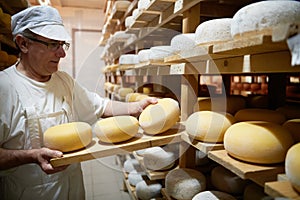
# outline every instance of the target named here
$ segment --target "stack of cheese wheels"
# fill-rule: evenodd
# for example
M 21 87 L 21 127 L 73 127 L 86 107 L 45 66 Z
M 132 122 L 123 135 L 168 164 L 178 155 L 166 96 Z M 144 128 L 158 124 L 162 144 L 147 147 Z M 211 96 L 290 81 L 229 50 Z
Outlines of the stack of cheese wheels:
M 197 28 L 195 32 L 195 41 L 197 45 L 213 44 L 227 41 L 232 40 L 231 31 L 231 25 L 232 19 L 230 18 L 218 18 L 220 19 L 215 19 L 203 22 Z
M 225 168 L 221 166 L 216 166 L 218 167 L 213 168 L 211 172 L 211 181 L 213 186 L 217 189 L 223 192 L 230 193 L 228 194 L 241 195 L 244 191 L 245 187 L 246 187 L 248 182 L 247 181 L 242 179 L 235 174 Z
M 176 159 L 174 153 L 165 151 L 163 148 L 159 147 L 153 147 L 145 150 L 145 151 L 143 154 L 144 159 L 143 159 L 145 167 L 150 170 L 158 171 L 159 170 L 167 170 L 173 167 Z
M 232 95 L 232 96 L 223 97 L 203 98 L 199 98 L 197 103 L 194 109 L 194 111 L 206 111 L 225 112 L 229 113 L 233 115 L 239 110 L 244 109 L 246 106 L 246 102 L 245 97 Z
M 285 128 L 281 125 L 269 122 L 259 121 L 250 121 L 248 122 L 241 122 L 233 124 L 232 126 L 228 128 L 224 136 L 224 146 L 226 151 L 232 156 L 238 159 L 248 162 L 262 164 L 271 164 L 283 162 L 287 151 L 294 142 L 290 132 Z
M 143 111 L 139 117 L 139 123 L 143 130 L 147 133 L 153 135 L 159 134 L 166 131 L 176 124 L 176 123 L 179 119 L 180 111 L 179 107 L 178 102 L 173 99 L 169 98 L 164 98 L 162 99 L 158 99 L 158 100 L 157 104 L 152 104 L 146 107 Z
M 191 199 L 193 200 L 236 200 L 236 198 L 229 194 L 219 191 L 204 191 L 202 192 L 201 192 L 196 195 Z
M 299 157 L 300 151 L 300 143 L 298 143 L 294 145 L 288 150 L 285 161 L 285 169 L 286 175 L 289 180 L 295 189 L 299 192 L 300 192 L 300 170 L 299 172 L 300 166 L 300 161 Z
M 191 199 L 197 194 L 200 192 L 204 191 L 206 188 L 206 179 L 204 175 L 199 171 L 193 169 L 183 168 L 178 168 L 180 169 L 175 169 L 169 172 L 166 177 L 165 182 L 166 191 L 169 196 L 178 200 L 182 200 Z
M 238 111 L 234 116 L 235 117 L 237 121 L 265 121 L 274 123 L 279 124 L 283 124 L 286 120 L 286 119 L 285 115 L 277 111 L 273 110 L 256 108 L 246 108 L 248 109 L 243 109 Z
M 178 51 L 190 49 L 194 48 L 196 46 L 195 39 L 195 33 L 183 33 L 185 34 L 180 34 L 173 37 L 171 41 L 170 46 L 176 51 Z
M 44 145 L 49 148 L 59 150 L 63 152 L 68 152 L 78 150 L 85 147 L 91 143 L 92 139 L 92 130 L 91 126 L 87 123 L 83 122 L 74 122 L 70 123 L 62 124 L 48 128 L 44 133 L 43 140 L 44 138 Z
M 283 125 L 283 127 L 287 128 L 290 132 L 292 135 L 295 142 L 296 143 L 300 142 L 300 119 L 289 119 L 291 120 L 287 120 Z
M 209 111 L 200 111 L 194 113 L 188 117 L 185 124 L 186 128 L 186 132 L 193 138 L 204 142 L 210 142 L 212 143 L 223 142 L 224 135 L 226 130 L 236 121 L 234 117 L 230 114 L 226 113 L 220 113 Z
M 274 198 L 268 197 L 269 196 L 264 193 L 264 188 L 254 183 L 250 183 L 252 184 L 247 185 L 244 191 L 243 196 L 243 200 L 263 200 L 272 199 Z
M 231 33 L 234 38 L 244 36 L 250 35 L 254 35 L 260 33 L 267 35 L 272 35 L 273 28 L 279 25 L 283 24 L 287 24 L 296 23 L 300 21 L 300 2 L 294 1 L 263 1 L 255 3 L 246 6 L 240 9 L 233 17 L 231 28 Z
M 99 139 L 101 141 L 107 143 L 116 143 L 126 141 L 134 137 L 138 132 L 139 126 L 138 121 L 135 117 L 131 116 L 114 116 L 116 117 L 111 117 L 102 119 L 97 122 L 94 127 L 93 131 Z
M 138 198 L 138 199 L 142 200 L 146 200 L 155 199 L 161 197 L 161 193 L 162 185 L 159 183 L 155 181 L 147 181 L 147 182 L 144 180 L 137 183 L 135 190 L 136 188 L 136 194 Z
M 300 119 L 300 106 L 292 105 L 284 105 L 286 106 L 282 106 L 276 109 L 278 111 L 282 113 L 286 116 L 287 119 Z

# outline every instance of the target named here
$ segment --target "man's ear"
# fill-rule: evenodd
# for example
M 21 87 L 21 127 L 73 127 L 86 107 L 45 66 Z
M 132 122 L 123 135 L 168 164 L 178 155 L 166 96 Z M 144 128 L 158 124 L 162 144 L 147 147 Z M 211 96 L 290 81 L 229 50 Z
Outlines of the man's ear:
M 28 52 L 28 41 L 25 37 L 21 35 L 17 35 L 15 39 L 15 42 L 18 47 L 19 48 L 21 52 L 26 53 Z

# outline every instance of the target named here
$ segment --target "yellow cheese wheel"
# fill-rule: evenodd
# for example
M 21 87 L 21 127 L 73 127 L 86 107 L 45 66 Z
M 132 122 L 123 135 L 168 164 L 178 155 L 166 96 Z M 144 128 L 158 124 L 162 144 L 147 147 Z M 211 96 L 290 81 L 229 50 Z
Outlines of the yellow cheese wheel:
M 288 150 L 285 161 L 285 169 L 286 175 L 293 186 L 299 193 L 300 191 L 300 170 L 299 172 L 300 166 L 300 161 L 299 157 L 300 153 L 300 143 L 298 143 L 294 145 Z
M 91 126 L 87 123 L 83 122 L 72 122 L 51 127 L 44 132 L 44 145 L 49 148 L 59 150 L 63 152 L 75 151 L 84 147 L 91 143 L 92 139 L 92 130 Z
M 285 115 L 277 111 L 273 110 L 256 108 L 246 108 L 248 109 L 243 109 L 238 111 L 234 116 L 235 117 L 237 121 L 265 121 L 279 124 L 283 124 L 286 120 L 286 119 Z
M 143 130 L 147 133 L 152 135 L 159 134 L 166 131 L 176 124 L 176 123 L 179 119 L 180 111 L 179 107 L 178 102 L 170 98 L 164 98 L 162 99 L 158 99 L 158 100 L 157 104 L 152 104 L 146 107 L 141 114 L 139 118 L 139 123 Z
M 124 97 L 125 98 L 127 94 L 132 93 L 135 91 L 131 88 L 119 88 L 118 93 L 120 97 Z
M 107 143 L 116 143 L 125 141 L 130 139 L 134 137 L 138 132 L 139 126 L 138 121 L 135 117 L 131 116 L 114 116 L 116 117 L 111 117 L 99 120 L 95 125 L 93 130 L 96 135 L 99 139 L 101 141 Z
M 287 121 L 282 125 L 289 130 L 292 135 L 295 142 L 296 143 L 300 142 L 300 119 L 292 119 Z
M 241 122 L 233 124 L 232 126 L 228 128 L 224 136 L 224 146 L 226 151 L 232 156 L 243 161 L 262 164 L 270 164 L 283 162 L 285 158 L 286 153 L 289 148 L 294 142 L 292 137 L 290 133 L 287 129 L 280 125 L 274 123 L 261 121 L 250 121 L 248 122 Z
M 232 115 L 227 113 L 220 113 L 209 111 L 198 111 L 200 112 L 196 112 L 189 116 L 185 124 L 187 133 L 193 138 L 200 141 L 216 143 L 217 142 L 223 142 L 224 134 L 227 129 L 236 121 Z

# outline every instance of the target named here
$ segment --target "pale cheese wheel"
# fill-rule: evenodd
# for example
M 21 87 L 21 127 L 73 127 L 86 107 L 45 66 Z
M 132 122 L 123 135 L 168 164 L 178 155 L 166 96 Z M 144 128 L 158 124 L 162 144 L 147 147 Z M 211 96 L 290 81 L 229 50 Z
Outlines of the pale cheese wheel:
M 127 94 L 132 93 L 135 91 L 131 88 L 127 88 L 121 87 L 118 91 L 119 96 L 123 98 L 126 98 Z
M 130 1 L 124 0 L 117 0 L 119 1 L 115 1 L 113 7 L 113 12 L 114 10 L 118 11 L 116 10 L 121 11 L 126 11 L 130 5 L 131 3 Z
M 138 93 L 128 93 L 126 96 L 125 101 L 128 102 L 135 102 L 137 97 L 137 96 L 141 95 Z
M 110 117 L 99 120 L 95 125 L 93 131 L 99 139 L 101 141 L 107 143 L 114 143 L 123 142 L 128 140 L 134 137 L 138 132 L 139 126 L 138 121 L 135 117 L 131 116 L 113 116 L 115 117 Z
M 283 124 L 286 120 L 286 119 L 285 115 L 277 111 L 273 110 L 256 108 L 246 108 L 248 109 L 243 109 L 238 111 L 234 116 L 235 117 L 237 121 L 265 121 L 274 123 L 279 124 Z
M 178 51 L 190 49 L 194 48 L 196 46 L 195 39 L 195 33 L 186 33 L 182 34 L 179 34 L 175 36 L 171 39 L 170 45 L 174 50 Z
M 300 166 L 300 161 L 299 157 L 300 153 L 300 143 L 298 143 L 294 145 L 288 150 L 285 160 L 285 172 L 288 179 L 291 183 L 294 188 L 299 192 L 300 192 L 300 170 L 299 172 Z
M 292 105 L 287 105 L 280 107 L 276 109 L 278 111 L 284 114 L 285 115 L 287 119 L 296 119 L 296 118 L 300 119 L 300 106 Z
M 160 183 L 153 181 L 147 181 L 147 182 L 143 180 L 138 183 L 137 182 L 136 189 L 136 194 L 138 198 L 138 199 L 143 200 L 148 200 L 161 197 L 161 192 L 162 186 Z
M 188 117 L 185 124 L 186 128 L 186 132 L 193 138 L 204 142 L 210 142 L 212 143 L 223 142 L 224 135 L 226 130 L 236 121 L 234 117 L 230 114 L 226 113 L 220 113 L 209 111 L 200 111 L 194 113 Z
M 178 102 L 173 99 L 169 98 L 164 98 L 162 99 L 158 99 L 158 100 L 157 104 L 152 104 L 146 107 L 142 112 L 139 117 L 139 123 L 141 127 L 145 132 L 149 134 L 154 135 L 162 133 L 166 131 L 176 124 L 177 121 L 179 120 L 180 110 L 178 103 Z
M 300 119 L 290 119 L 292 120 L 287 120 L 283 125 L 283 127 L 287 128 L 292 135 L 293 138 L 295 142 L 296 143 L 300 142 Z
M 92 139 L 92 130 L 91 126 L 87 123 L 83 122 L 72 122 L 70 123 L 62 124 L 48 128 L 44 133 L 43 138 L 45 147 L 47 147 L 51 149 L 55 149 L 64 152 L 68 152 L 78 150 L 87 146 L 91 143 Z
M 125 18 L 125 27 L 127 28 L 131 27 L 131 26 L 135 21 L 134 17 L 133 16 L 129 16 Z
M 214 44 L 227 41 L 232 40 L 231 31 L 231 25 L 232 19 L 230 18 L 220 18 L 218 19 L 214 19 L 206 21 L 200 24 L 197 28 L 195 32 L 195 41 L 197 45 Z
M 150 50 L 149 59 L 152 60 L 160 60 L 164 59 L 164 58 L 172 55 L 174 51 L 173 47 L 169 46 L 153 46 L 155 47 L 151 47 Z
M 288 24 L 300 22 L 300 2 L 294 1 L 263 1 L 259 2 L 253 3 L 244 7 L 237 11 L 233 17 L 231 28 L 231 33 L 233 37 L 238 37 L 257 34 L 262 33 L 265 35 L 272 35 L 272 30 L 277 26 L 283 24 Z
M 139 62 L 148 62 L 150 58 L 149 56 L 151 52 L 150 49 L 142 49 L 144 50 L 140 50 L 138 53 Z
M 245 188 L 246 187 L 248 183 L 247 181 L 242 179 L 238 176 L 225 168 L 221 166 L 216 166 L 218 167 L 213 168 L 211 172 L 211 181 L 213 186 L 219 190 L 230 194 L 239 195 L 243 193 Z
M 142 174 L 136 171 L 137 170 L 133 170 L 129 172 L 128 177 L 128 181 L 130 185 L 134 186 L 138 185 L 136 184 L 144 180 Z
M 232 157 L 248 162 L 262 164 L 271 164 L 283 162 L 287 151 L 294 142 L 290 132 L 287 129 L 280 125 L 275 123 L 260 121 L 251 121 L 247 122 L 241 122 L 233 124 L 232 126 L 228 128 L 224 136 L 224 145 L 225 149 Z
M 137 9 L 142 9 L 140 10 L 145 9 L 149 6 L 149 5 L 151 1 L 149 0 L 139 0 L 138 3 L 137 7 L 139 8 Z
M 237 199 L 233 196 L 224 192 L 218 191 L 205 191 L 201 192 L 196 195 L 191 199 L 193 200 L 235 200 Z
M 204 175 L 199 171 L 193 169 L 183 168 L 178 168 L 180 169 L 175 169 L 169 172 L 166 177 L 165 182 L 165 186 L 167 194 L 173 198 L 180 200 L 192 199 L 194 196 L 200 192 L 204 191 L 206 188 L 206 179 Z
M 244 191 L 243 196 L 243 200 L 273 200 L 273 198 L 264 193 L 264 188 L 254 183 L 250 183 L 252 184 L 247 185 Z
M 163 148 L 159 147 L 155 147 L 146 149 L 143 155 L 144 159 L 143 159 L 145 167 L 150 170 L 158 171 L 159 170 L 165 170 L 169 169 L 173 167 L 176 159 L 174 153 L 165 151 Z
M 140 9 L 134 9 L 132 13 L 132 16 L 135 18 L 139 15 L 140 11 Z
M 119 60 L 119 64 L 125 65 L 134 64 L 138 64 L 139 62 L 139 60 L 138 55 L 134 54 L 124 54 L 120 56 Z
M 140 167 L 141 169 L 139 161 L 135 159 L 131 158 L 132 159 L 128 159 L 124 162 L 123 167 L 125 172 L 128 173 L 132 172 L 133 171 L 139 171 Z

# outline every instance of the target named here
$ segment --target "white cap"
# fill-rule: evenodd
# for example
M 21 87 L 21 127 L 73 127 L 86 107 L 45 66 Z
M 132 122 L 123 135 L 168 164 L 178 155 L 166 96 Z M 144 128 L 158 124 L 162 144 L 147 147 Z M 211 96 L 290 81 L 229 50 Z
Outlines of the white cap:
M 71 39 L 63 24 L 63 22 L 59 13 L 55 8 L 48 6 L 32 6 L 12 16 L 11 20 L 11 24 L 12 34 L 14 38 L 18 34 L 24 32 L 24 30 L 28 29 L 34 33 L 41 36 L 51 39 L 61 41 L 70 41 Z

